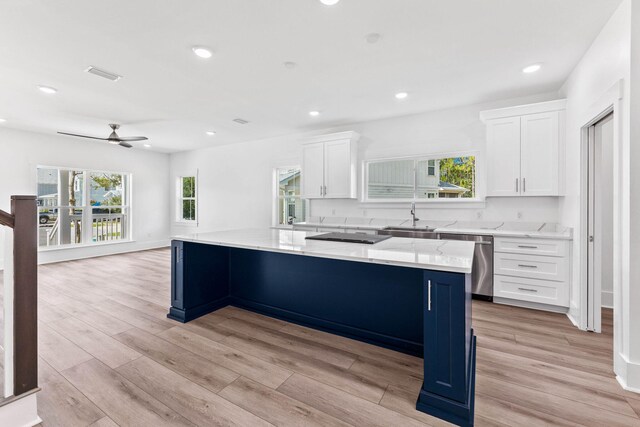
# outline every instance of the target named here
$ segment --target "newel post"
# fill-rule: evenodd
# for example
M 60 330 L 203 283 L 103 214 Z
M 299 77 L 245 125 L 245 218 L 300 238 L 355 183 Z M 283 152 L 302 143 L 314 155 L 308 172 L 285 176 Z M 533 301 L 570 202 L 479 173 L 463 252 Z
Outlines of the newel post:
M 38 387 L 37 320 L 37 287 L 38 279 L 37 260 L 38 238 L 37 207 L 36 196 L 11 196 L 11 202 L 12 214 L 14 218 L 14 225 L 13 229 L 14 237 L 13 243 L 14 261 L 14 392 L 16 396 L 34 389 Z

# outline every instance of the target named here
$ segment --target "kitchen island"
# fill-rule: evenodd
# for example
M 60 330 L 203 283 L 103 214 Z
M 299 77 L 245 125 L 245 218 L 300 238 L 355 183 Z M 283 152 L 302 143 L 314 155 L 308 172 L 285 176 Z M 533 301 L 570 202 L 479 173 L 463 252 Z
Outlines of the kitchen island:
M 475 365 L 475 339 L 471 325 L 471 272 L 474 246 L 471 242 L 391 238 L 373 245 L 311 240 L 305 238 L 319 233 L 288 230 L 258 229 L 207 233 L 176 237 L 172 243 L 172 298 L 169 318 L 185 323 L 229 304 L 291 322 L 419 356 L 424 357 L 424 382 L 416 405 L 417 409 L 459 425 L 473 425 Z

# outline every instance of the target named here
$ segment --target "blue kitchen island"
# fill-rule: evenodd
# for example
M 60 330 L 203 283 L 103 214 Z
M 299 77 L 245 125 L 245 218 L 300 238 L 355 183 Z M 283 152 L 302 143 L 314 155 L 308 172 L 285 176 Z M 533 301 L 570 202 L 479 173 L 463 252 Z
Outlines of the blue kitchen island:
M 301 231 L 268 229 L 215 232 L 176 237 L 172 243 L 172 291 L 169 318 L 184 323 L 226 306 L 231 305 L 298 324 L 419 356 L 424 357 L 424 382 L 416 403 L 418 410 L 462 426 L 473 426 L 475 370 L 475 338 L 471 325 L 471 272 L 474 246 L 472 242 L 399 238 L 395 237 L 372 245 L 365 244 L 307 240 L 307 236 L 319 234 Z

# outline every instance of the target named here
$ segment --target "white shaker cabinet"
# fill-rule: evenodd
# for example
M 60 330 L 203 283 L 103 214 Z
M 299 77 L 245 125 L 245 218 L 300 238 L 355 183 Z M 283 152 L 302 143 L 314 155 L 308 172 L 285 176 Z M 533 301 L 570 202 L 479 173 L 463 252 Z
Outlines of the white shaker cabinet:
M 521 158 L 522 196 L 540 196 L 559 195 L 559 163 L 560 141 L 560 129 L 559 122 L 560 112 L 556 111 L 521 116 Z
M 324 143 L 320 142 L 319 143 L 305 144 L 303 148 L 302 175 L 302 196 L 308 198 L 322 198 L 324 193 Z
M 481 119 L 485 122 L 487 131 L 487 196 L 560 196 L 563 189 L 563 178 L 562 173 L 564 158 L 564 116 L 565 100 L 541 103 L 481 112 Z
M 357 142 L 360 136 L 354 132 L 342 132 L 334 134 L 320 136 L 304 141 L 302 151 L 302 197 L 309 199 L 326 198 L 357 198 Z
M 492 120 L 487 123 L 487 162 L 489 166 L 487 172 L 487 196 L 516 196 L 520 194 L 519 186 L 520 184 L 520 167 L 521 149 L 519 141 L 520 139 L 520 117 L 510 117 Z

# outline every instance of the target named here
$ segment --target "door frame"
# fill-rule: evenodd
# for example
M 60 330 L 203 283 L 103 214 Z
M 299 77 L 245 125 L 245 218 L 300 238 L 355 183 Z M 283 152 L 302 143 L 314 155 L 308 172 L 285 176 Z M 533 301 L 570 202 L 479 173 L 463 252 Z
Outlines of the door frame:
M 608 115 L 613 113 L 613 188 L 619 188 L 623 180 L 622 169 L 622 109 L 621 111 L 623 94 L 621 80 L 613 86 L 581 116 L 581 149 L 580 178 L 580 226 L 579 235 L 575 237 L 579 240 L 580 260 L 579 294 L 578 298 L 580 310 L 577 321 L 580 329 L 600 332 L 599 314 L 594 311 L 602 309 L 589 302 L 599 302 L 601 298 L 596 298 L 596 293 L 602 290 L 589 287 L 589 270 L 588 253 L 589 200 L 587 196 L 589 189 L 589 174 L 588 168 L 590 131 L 592 127 Z M 613 255 L 614 259 L 613 272 L 614 312 L 614 354 L 619 354 L 622 347 L 622 326 L 620 321 L 622 285 L 622 228 L 623 196 L 620 191 L 613 191 Z M 598 236 L 593 237 L 599 242 Z

